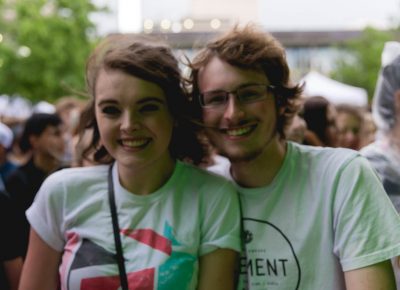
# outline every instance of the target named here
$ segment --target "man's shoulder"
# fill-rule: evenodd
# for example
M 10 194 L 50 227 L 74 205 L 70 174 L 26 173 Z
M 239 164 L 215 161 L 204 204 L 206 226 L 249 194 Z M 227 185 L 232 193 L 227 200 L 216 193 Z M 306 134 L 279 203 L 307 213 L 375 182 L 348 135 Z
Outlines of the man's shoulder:
M 361 156 L 359 152 L 351 149 L 345 148 L 339 148 L 323 147 L 313 146 L 298 144 L 292 142 L 288 145 L 292 147 L 291 151 L 289 150 L 291 157 L 296 157 L 305 159 L 316 160 L 321 160 L 324 162 L 332 161 L 336 162 L 346 162 L 349 160 L 353 159 L 358 156 Z

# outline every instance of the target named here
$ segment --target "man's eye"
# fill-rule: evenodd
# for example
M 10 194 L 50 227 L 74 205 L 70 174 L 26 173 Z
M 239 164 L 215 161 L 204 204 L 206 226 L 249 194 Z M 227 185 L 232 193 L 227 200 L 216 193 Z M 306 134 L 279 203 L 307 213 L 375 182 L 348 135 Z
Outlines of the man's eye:
M 120 114 L 120 110 L 116 107 L 112 106 L 106 106 L 102 108 L 102 113 L 109 115 L 110 115 L 114 116 Z
M 226 99 L 224 94 L 214 94 L 206 96 L 205 96 L 204 100 L 206 104 L 220 104 L 224 103 Z
M 143 113 L 150 112 L 154 112 L 160 110 L 160 106 L 156 104 L 147 104 L 145 105 L 140 108 L 140 112 Z
M 250 100 L 257 99 L 263 96 L 263 93 L 258 90 L 250 89 L 246 90 L 244 90 L 240 91 L 240 98 L 243 100 Z

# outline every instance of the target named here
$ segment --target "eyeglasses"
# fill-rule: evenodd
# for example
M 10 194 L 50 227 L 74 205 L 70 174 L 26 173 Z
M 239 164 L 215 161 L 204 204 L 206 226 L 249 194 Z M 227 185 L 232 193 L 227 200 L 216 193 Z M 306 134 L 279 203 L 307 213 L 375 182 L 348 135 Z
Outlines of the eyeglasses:
M 272 91 L 275 87 L 271 85 L 255 84 L 251 84 L 239 88 L 234 91 L 230 91 L 218 90 L 205 92 L 199 95 L 200 104 L 204 108 L 221 108 L 226 106 L 229 99 L 229 95 L 236 96 L 240 103 L 245 104 L 259 101 L 268 97 L 267 92 Z

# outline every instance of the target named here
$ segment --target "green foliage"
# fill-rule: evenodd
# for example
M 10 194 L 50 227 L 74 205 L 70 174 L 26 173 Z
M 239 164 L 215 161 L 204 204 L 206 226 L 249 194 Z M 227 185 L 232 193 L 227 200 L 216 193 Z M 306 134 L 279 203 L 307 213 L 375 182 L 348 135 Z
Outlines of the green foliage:
M 345 53 L 343 57 L 338 60 L 335 67 L 331 73 L 331 77 L 339 81 L 352 85 L 364 88 L 367 90 L 370 102 L 373 95 L 381 63 L 381 56 L 385 41 L 394 40 L 394 32 L 377 30 L 373 28 L 367 27 L 363 32 L 361 37 L 348 42 L 343 48 Z
M 0 94 L 6 94 L 10 95 L 17 94 L 27 98 L 34 102 L 41 100 L 53 101 L 62 96 L 69 95 L 74 91 L 84 91 L 84 70 L 86 60 L 93 46 L 94 25 L 88 18 L 89 13 L 96 11 L 96 7 L 92 5 L 90 0 L 24 0 L 0 1 L 0 11 L 4 11 L 0 17 L 0 32 L 3 36 L 3 40 L 0 44 Z

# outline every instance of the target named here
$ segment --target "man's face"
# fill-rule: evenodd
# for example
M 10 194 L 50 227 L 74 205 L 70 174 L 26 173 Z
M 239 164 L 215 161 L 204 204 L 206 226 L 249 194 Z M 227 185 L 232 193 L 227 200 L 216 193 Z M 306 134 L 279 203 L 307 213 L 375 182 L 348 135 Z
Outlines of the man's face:
M 274 98 L 271 92 L 265 92 L 266 98 L 254 102 L 243 104 L 232 94 L 229 95 L 229 99 L 226 106 L 215 108 L 203 108 L 203 122 L 206 128 L 205 130 L 210 141 L 216 148 L 219 154 L 227 157 L 233 162 L 249 161 L 257 157 L 270 145 L 275 142 L 270 142 L 273 138 L 277 136 L 276 123 L 277 118 Z M 258 70 L 245 70 L 232 66 L 216 57 L 213 57 L 207 65 L 200 70 L 198 80 L 200 93 L 221 90 L 231 92 L 247 85 L 254 84 L 269 85 L 269 81 L 263 72 Z
M 33 147 L 35 154 L 41 154 L 43 157 L 61 161 L 63 157 L 65 152 L 65 148 L 64 131 L 62 125 L 56 126 L 48 125 L 41 135 L 37 136 L 32 135 L 31 139 L 31 143 Z

